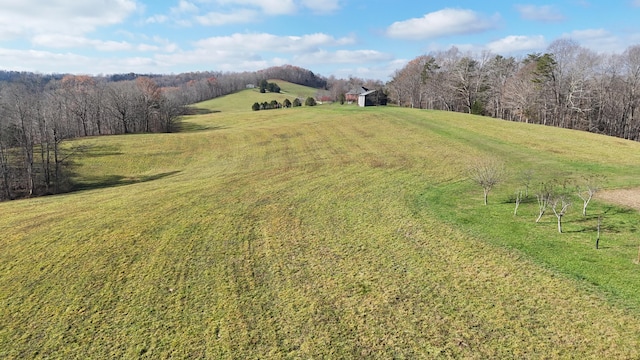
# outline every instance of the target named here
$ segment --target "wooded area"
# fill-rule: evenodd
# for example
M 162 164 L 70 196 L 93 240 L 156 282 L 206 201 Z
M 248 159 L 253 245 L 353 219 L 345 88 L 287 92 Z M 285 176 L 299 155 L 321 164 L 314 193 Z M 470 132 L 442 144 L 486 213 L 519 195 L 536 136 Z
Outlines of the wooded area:
M 71 190 L 70 174 L 74 155 L 81 153 L 84 149 L 71 146 L 61 146 L 62 142 L 68 139 L 92 136 L 150 132 L 171 132 L 177 130 L 177 118 L 184 113 L 186 105 L 232 93 L 245 88 L 247 84 L 256 84 L 262 79 L 272 76 L 308 85 L 326 85 L 325 81 L 306 69 L 289 66 L 254 72 L 234 73 L 199 72 L 174 75 L 151 75 L 123 74 L 107 76 L 65 75 L 45 75 L 30 73 L 0 71 L 0 200 L 58 193 Z
M 402 106 L 463 112 L 490 116 L 507 120 L 547 125 L 588 131 L 633 140 L 640 140 L 640 122 L 636 113 L 640 100 L 640 45 L 629 46 L 622 54 L 603 54 L 583 47 L 573 40 L 561 39 L 553 42 L 544 54 L 530 54 L 522 58 L 506 57 L 485 52 L 477 56 L 463 52 L 456 48 L 417 57 L 395 73 L 387 86 L 390 98 L 396 103 Z

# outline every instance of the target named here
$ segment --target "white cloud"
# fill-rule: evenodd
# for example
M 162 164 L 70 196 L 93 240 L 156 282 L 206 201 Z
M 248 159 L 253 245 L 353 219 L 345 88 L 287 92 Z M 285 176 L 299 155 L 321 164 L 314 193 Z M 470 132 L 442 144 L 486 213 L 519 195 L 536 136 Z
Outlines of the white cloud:
M 387 28 L 387 35 L 394 38 L 418 39 L 425 39 L 443 37 L 453 35 L 468 34 L 482 32 L 494 28 L 499 18 L 498 14 L 488 18 L 482 16 L 473 10 L 455 9 L 448 8 L 434 12 L 425 15 L 421 18 L 415 18 L 403 21 L 396 22 Z
M 210 49 L 230 51 L 265 52 L 285 52 L 289 53 L 314 51 L 322 46 L 339 46 L 351 44 L 356 41 L 352 38 L 337 38 L 321 33 L 312 34 L 300 36 L 278 36 L 266 33 L 252 34 L 243 34 L 237 33 L 229 36 L 213 37 L 201 40 L 196 42 L 195 46 L 202 50 Z
M 358 64 L 385 61 L 389 61 L 393 59 L 393 55 L 373 50 L 340 50 L 333 52 L 331 51 L 321 50 L 315 52 L 299 55 L 294 57 L 294 63 L 303 65 L 322 64 Z
M 123 21 L 139 8 L 135 0 L 115 0 L 91 1 L 63 0 L 40 1 L 36 0 L 7 1 L 2 0 L 2 10 L 0 14 L 0 38 L 8 39 L 25 36 L 31 36 L 40 34 L 55 33 L 77 35 L 92 31 L 99 27 L 117 24 Z
M 295 13 L 297 7 L 293 0 L 215 0 L 219 4 L 225 6 L 232 5 L 230 6 L 241 5 L 248 6 L 261 9 L 260 10 L 264 13 L 268 15 L 276 15 L 291 14 Z
M 176 24 L 186 27 L 191 26 L 191 21 L 184 18 L 185 16 L 189 17 L 197 14 L 200 10 L 197 5 L 191 2 L 183 0 L 180 0 L 177 6 L 169 8 L 169 15 L 165 14 L 155 14 L 146 18 L 143 23 L 150 24 L 163 24 L 171 21 Z
M 392 55 L 373 50 L 333 50 L 329 48 L 355 44 L 355 38 L 351 37 L 336 38 L 326 34 L 321 33 L 298 36 L 277 36 L 269 33 L 249 34 L 241 34 L 237 33 L 228 36 L 214 37 L 201 40 L 194 43 L 192 50 L 174 52 L 176 53 L 156 55 L 155 58 L 159 63 L 174 66 L 182 65 L 191 69 L 197 69 L 207 65 L 207 69 L 214 69 L 222 71 L 254 71 L 270 66 L 294 63 L 301 66 L 313 65 L 320 66 L 327 64 L 341 64 L 374 63 L 393 59 Z
M 547 46 L 544 36 L 540 35 L 532 36 L 523 36 L 511 35 L 504 38 L 491 42 L 487 45 L 487 49 L 494 53 L 503 54 L 507 54 L 517 52 L 543 49 Z
M 235 8 L 240 6 L 260 9 L 261 13 L 268 15 L 288 15 L 296 13 L 301 8 L 307 8 L 317 13 L 329 13 L 340 9 L 342 0 L 214 0 L 217 5 Z
M 625 46 L 624 41 L 608 31 L 603 29 L 587 29 L 583 30 L 576 30 L 569 33 L 564 33 L 561 37 L 575 40 L 582 46 L 598 52 L 616 52 L 623 51 Z
M 181 14 L 184 13 L 195 13 L 199 11 L 199 8 L 194 4 L 188 1 L 182 0 L 180 0 L 178 6 L 176 7 L 172 7 L 170 11 L 173 13 Z
M 197 0 L 193 2 L 180 0 L 176 7 L 172 7 L 167 15 L 154 15 L 147 18 L 145 24 L 164 23 L 170 20 L 174 23 L 186 27 L 191 26 L 193 22 L 205 26 L 222 26 L 232 24 L 247 24 L 261 21 L 264 17 L 295 14 L 301 8 L 307 8 L 316 13 L 330 13 L 339 9 L 341 0 Z
M 390 61 L 383 62 L 373 66 L 362 66 L 338 68 L 331 73 L 338 78 L 348 78 L 353 76 L 368 79 L 376 79 L 384 81 L 388 81 L 392 77 L 396 70 L 403 68 L 409 60 L 403 59 L 398 59 Z
M 33 37 L 31 42 L 35 45 L 51 48 L 78 48 L 91 47 L 100 51 L 127 51 L 134 48 L 129 42 L 106 41 L 86 38 L 81 36 L 77 36 L 61 34 L 41 34 Z
M 145 23 L 152 24 L 161 24 L 166 23 L 169 19 L 167 16 L 163 15 L 157 15 L 157 14 L 147 18 L 145 21 Z
M 165 72 L 170 69 L 163 66 L 155 60 L 151 58 L 138 57 L 124 58 L 96 58 L 70 53 L 59 53 L 47 51 L 27 50 L 20 50 L 0 48 L 0 63 L 13 65 L 5 66 L 5 69 L 17 71 L 33 71 L 47 73 L 100 74 L 98 73 L 106 74 L 121 73 L 125 71 L 139 72 L 140 73 L 154 71 L 161 72 Z
M 166 39 L 155 37 L 151 39 L 155 44 L 135 44 L 124 41 L 107 41 L 77 36 L 61 34 L 41 34 L 32 37 L 32 44 L 38 46 L 53 49 L 61 49 L 68 48 L 85 49 L 89 48 L 104 52 L 116 52 L 131 51 L 135 50 L 143 52 L 174 52 L 178 50 L 178 45 Z
M 302 0 L 302 5 L 318 13 L 329 13 L 338 10 L 340 7 L 340 0 Z
M 556 22 L 563 21 L 565 18 L 563 14 L 553 6 L 546 5 L 542 6 L 532 5 L 516 5 L 516 9 L 520 14 L 523 19 L 535 21 L 548 22 Z
M 62 54 L 45 51 L 8 49 L 4 48 L 0 48 L 0 63 L 6 64 L 8 70 L 23 71 L 38 71 L 58 73 L 65 72 L 60 66 L 64 64 L 74 66 L 76 66 L 82 63 L 87 63 L 89 58 L 75 54 Z M 80 71 L 77 68 L 75 72 Z
M 256 21 L 259 17 L 259 13 L 253 10 L 245 9 L 241 9 L 235 12 L 231 13 L 210 12 L 205 15 L 201 16 L 196 16 L 196 21 L 200 24 L 206 26 L 220 26 L 229 24 L 246 23 L 250 23 Z

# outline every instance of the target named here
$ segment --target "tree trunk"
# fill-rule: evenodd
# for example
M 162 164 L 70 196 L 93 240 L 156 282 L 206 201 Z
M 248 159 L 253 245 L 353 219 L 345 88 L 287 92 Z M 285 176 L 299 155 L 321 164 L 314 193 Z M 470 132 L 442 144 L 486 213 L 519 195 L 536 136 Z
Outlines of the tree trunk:
M 601 226 L 601 218 L 599 215 L 598 219 L 597 228 L 597 234 L 596 245 L 596 249 L 599 249 L 600 234 Z
M 559 233 L 562 233 L 562 215 L 558 215 L 560 216 L 557 216 L 557 220 L 558 230 Z

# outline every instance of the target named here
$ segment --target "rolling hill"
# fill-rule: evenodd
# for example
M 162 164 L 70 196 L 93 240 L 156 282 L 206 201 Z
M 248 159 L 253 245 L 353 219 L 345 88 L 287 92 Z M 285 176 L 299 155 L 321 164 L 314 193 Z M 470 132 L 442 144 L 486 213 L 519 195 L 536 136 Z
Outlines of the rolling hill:
M 607 189 L 640 186 L 640 144 L 591 134 L 454 113 L 387 107 L 365 108 L 335 105 L 251 112 L 252 102 L 275 97 L 249 89 L 236 94 L 194 105 L 202 114 L 184 118 L 184 132 L 169 134 L 141 134 L 77 140 L 90 149 L 75 165 L 76 180 L 82 190 L 64 195 L 0 203 L 0 358 L 433 358 L 636 358 L 640 356 L 640 268 L 633 261 L 638 254 L 638 212 L 595 200 L 584 218 L 576 202 L 565 218 L 565 233 L 558 234 L 552 212 L 535 224 L 538 207 L 533 196 L 522 203 L 517 216 L 513 216 L 512 194 L 521 187 L 517 174 L 531 170 L 536 181 L 570 182 L 590 174 L 604 175 Z M 465 179 L 468 167 L 485 157 L 504 161 L 511 176 L 491 192 L 488 206 L 482 205 L 482 190 Z M 594 250 L 596 217 L 603 219 L 602 248 Z M 277 81 L 287 96 L 304 90 Z

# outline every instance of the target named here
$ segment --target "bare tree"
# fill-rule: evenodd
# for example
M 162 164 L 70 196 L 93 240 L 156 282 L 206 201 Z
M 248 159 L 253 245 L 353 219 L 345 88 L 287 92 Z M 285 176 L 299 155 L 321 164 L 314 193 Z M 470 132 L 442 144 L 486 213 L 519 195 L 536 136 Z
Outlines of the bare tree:
M 557 219 L 558 232 L 562 234 L 562 218 L 566 213 L 571 203 L 569 199 L 566 195 L 562 194 L 554 194 L 551 198 L 552 209 Z
M 541 183 L 535 195 L 537 200 L 538 206 L 539 214 L 535 222 L 538 223 L 546 211 L 551 199 L 551 194 L 550 185 L 543 183 Z
M 434 73 L 438 68 L 434 58 L 429 56 L 424 55 L 416 58 L 410 61 L 401 69 L 396 71 L 389 85 L 392 97 L 397 104 L 401 106 L 407 106 L 413 108 L 424 108 L 425 99 L 428 93 L 427 88 L 428 81 L 434 76 Z M 430 107 L 428 103 L 426 107 Z
M 9 139 L 7 125 L 9 125 L 0 120 L 0 171 L 1 175 L 0 179 L 2 180 L 0 188 L 1 190 L 0 199 L 11 199 L 10 169 L 11 169 L 8 156 L 8 147 Z M 5 109 L 5 104 L 0 102 L 0 119 L 6 118 Z M 0 95 L 0 100 L 3 98 Z
M 12 113 L 10 115 L 13 119 L 12 127 L 16 130 L 14 134 L 15 138 L 14 140 L 20 147 L 22 151 L 24 177 L 20 186 L 28 197 L 34 195 L 35 187 L 35 178 L 36 174 L 34 166 L 34 146 L 36 141 L 34 121 L 38 117 L 35 112 L 38 107 L 35 103 L 37 97 L 34 91 L 24 84 L 16 84 L 11 88 L 10 99 Z M 27 84 L 34 88 L 33 84 Z
M 536 111 L 538 95 L 538 87 L 534 81 L 534 71 L 537 65 L 532 62 L 521 62 L 514 74 L 505 79 L 504 90 L 501 101 L 504 115 L 503 119 L 528 123 L 533 121 L 537 121 Z
M 136 96 L 135 91 L 135 87 L 129 82 L 118 82 L 116 83 L 110 83 L 108 89 L 108 93 L 107 108 L 113 118 L 118 120 L 115 121 L 119 126 L 116 133 L 127 133 L 134 132 L 135 126 L 134 116 L 135 114 L 135 104 L 134 100 Z
M 487 79 L 488 95 L 487 110 L 493 117 L 498 118 L 507 119 L 508 116 L 503 103 L 507 90 L 506 86 L 509 79 L 515 75 L 518 65 L 514 57 L 506 58 L 500 55 L 497 55 L 488 61 Z
M 491 190 L 502 181 L 505 175 L 505 164 L 499 160 L 492 158 L 488 158 L 479 160 L 468 168 L 468 175 L 471 180 L 483 189 L 484 197 L 484 205 L 488 205 L 488 195 Z
M 518 190 L 515 194 L 515 203 L 514 216 L 518 214 L 517 213 L 519 206 L 522 201 L 523 197 L 523 193 L 522 190 Z
M 582 215 L 586 217 L 587 211 L 587 207 L 590 202 L 596 193 L 600 190 L 602 181 L 602 176 L 594 175 L 583 177 L 582 184 L 576 185 L 576 190 L 577 194 L 583 202 Z

